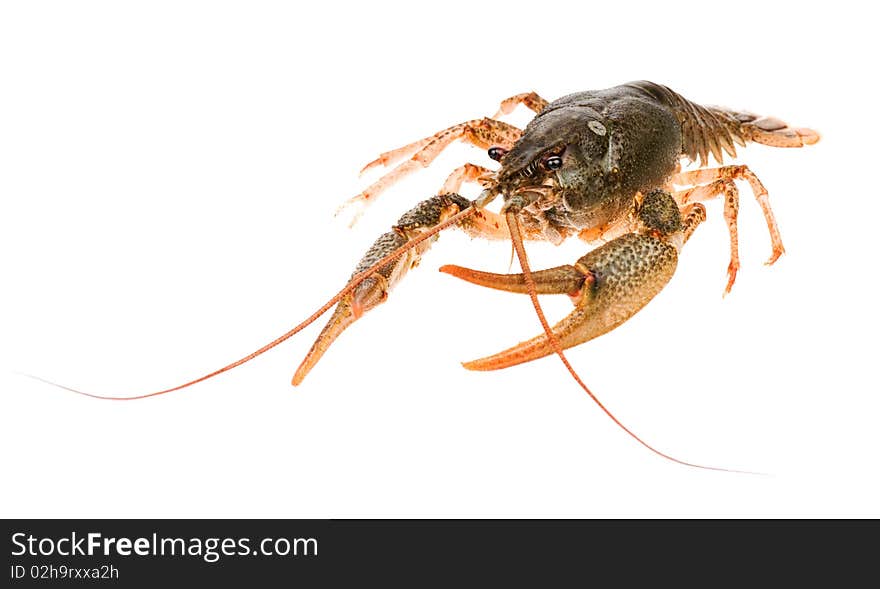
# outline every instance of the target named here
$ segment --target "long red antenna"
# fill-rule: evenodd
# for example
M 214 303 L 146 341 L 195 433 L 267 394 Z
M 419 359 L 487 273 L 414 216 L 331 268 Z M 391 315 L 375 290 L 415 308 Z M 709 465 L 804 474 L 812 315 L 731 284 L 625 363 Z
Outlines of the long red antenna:
M 515 213 L 507 212 L 506 218 L 514 248 L 518 257 L 530 298 L 543 328 L 551 345 L 572 377 L 610 419 L 617 425 L 638 442 L 652 452 L 673 462 L 690 467 L 708 470 L 730 472 L 745 474 L 761 474 L 758 473 L 701 465 L 684 461 L 671 456 L 658 450 L 643 440 L 619 420 L 597 397 L 582 380 L 566 358 L 560 343 L 550 328 L 538 299 L 537 292 L 523 243 L 519 220 Z
M 369 268 L 352 277 L 346 286 L 320 308 L 302 322 L 279 337 L 264 346 L 242 358 L 221 368 L 203 376 L 174 387 L 150 393 L 127 397 L 98 395 L 82 391 L 50 381 L 41 377 L 28 374 L 23 375 L 41 382 L 88 397 L 105 400 L 127 401 L 159 396 L 186 388 L 233 369 L 257 357 L 284 342 L 316 320 L 378 269 L 397 258 L 420 243 L 433 236 L 448 227 L 475 213 L 476 209 L 471 205 L 433 227 L 429 230 L 416 236 L 405 244 L 382 258 Z

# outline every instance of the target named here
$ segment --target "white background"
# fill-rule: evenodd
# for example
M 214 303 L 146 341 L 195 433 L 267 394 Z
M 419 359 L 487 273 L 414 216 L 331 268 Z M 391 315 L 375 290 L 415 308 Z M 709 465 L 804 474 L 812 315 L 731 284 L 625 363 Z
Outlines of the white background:
M 409 517 L 879 516 L 876 356 L 877 94 L 872 82 L 877 48 L 867 15 L 846 4 L 700 3 L 502 3 L 387 4 L 179 2 L 5 3 L 0 13 L 0 171 L 2 263 L 0 378 L 0 516 Z M 664 461 L 633 441 L 600 412 L 553 358 L 493 373 L 466 372 L 458 363 L 500 350 L 540 331 L 527 297 L 482 290 L 436 272 L 444 262 L 506 272 L 510 248 L 447 233 L 385 305 L 344 334 L 299 389 L 288 382 L 321 325 L 231 373 L 169 396 L 129 403 L 94 401 L 18 376 L 29 372 L 92 392 L 128 395 L 172 386 L 235 360 L 288 330 L 340 288 L 366 247 L 405 210 L 436 192 L 449 170 L 465 161 L 492 164 L 481 150 L 457 145 L 424 171 L 388 191 L 352 231 L 332 212 L 378 176 L 357 177 L 359 168 L 377 155 L 455 123 L 495 112 L 500 98 L 534 89 L 548 99 L 637 79 L 662 82 L 695 101 L 754 110 L 822 131 L 822 143 L 799 151 L 752 146 L 740 153 L 769 189 L 788 252 L 774 267 L 763 267 L 770 244 L 760 211 L 744 184 L 741 212 L 742 271 L 732 294 L 723 300 L 728 238 L 718 202 L 686 249 L 672 283 L 642 312 L 619 330 L 571 351 L 568 357 L 617 417 L 656 447 L 686 461 L 770 473 L 760 477 L 702 471 Z M 530 248 L 535 268 L 571 262 L 587 250 L 581 243 Z M 568 312 L 568 300 L 545 300 L 553 318 Z M 529 117 L 524 109 L 508 120 L 523 125 Z

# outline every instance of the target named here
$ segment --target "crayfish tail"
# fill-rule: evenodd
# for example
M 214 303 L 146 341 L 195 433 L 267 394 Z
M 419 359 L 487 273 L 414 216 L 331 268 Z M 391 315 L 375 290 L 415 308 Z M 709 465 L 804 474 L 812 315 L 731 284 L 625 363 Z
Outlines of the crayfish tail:
M 749 141 L 773 147 L 798 148 L 817 143 L 821 137 L 818 131 L 802 127 L 794 127 L 775 117 L 758 115 L 747 112 L 740 112 L 722 107 L 709 107 L 710 112 L 726 123 L 733 135 Z

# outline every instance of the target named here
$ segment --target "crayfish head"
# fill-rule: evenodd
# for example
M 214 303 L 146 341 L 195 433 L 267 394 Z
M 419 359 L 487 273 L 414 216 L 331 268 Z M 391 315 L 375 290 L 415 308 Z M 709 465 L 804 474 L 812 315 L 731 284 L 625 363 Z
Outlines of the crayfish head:
M 621 176 L 607 123 L 597 111 L 585 105 L 568 105 L 544 111 L 529 123 L 519 141 L 500 158 L 502 167 L 498 174 L 499 187 L 506 196 L 534 192 L 553 192 L 556 197 L 554 206 L 562 205 L 566 211 L 579 212 L 606 206 L 619 191 Z
M 542 179 L 555 177 L 558 171 L 564 168 L 570 146 L 576 143 L 578 134 L 576 122 L 563 110 L 553 110 L 547 113 L 542 113 L 530 122 L 517 142 L 509 151 L 505 152 L 500 160 L 502 166 L 498 173 L 498 181 L 504 188 L 506 193 L 514 191 L 519 185 L 541 183 Z

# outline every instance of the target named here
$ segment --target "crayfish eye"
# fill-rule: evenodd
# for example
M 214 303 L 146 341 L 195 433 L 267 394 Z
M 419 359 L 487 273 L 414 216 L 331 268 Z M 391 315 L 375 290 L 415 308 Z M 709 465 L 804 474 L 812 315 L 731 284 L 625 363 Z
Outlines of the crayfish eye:
M 488 151 L 488 155 L 492 160 L 501 162 L 500 161 L 507 152 L 508 151 L 504 149 L 499 147 L 491 147 Z
M 562 168 L 562 158 L 556 154 L 555 156 L 551 156 L 544 160 L 544 165 L 546 169 L 551 170 L 556 170 Z

